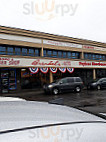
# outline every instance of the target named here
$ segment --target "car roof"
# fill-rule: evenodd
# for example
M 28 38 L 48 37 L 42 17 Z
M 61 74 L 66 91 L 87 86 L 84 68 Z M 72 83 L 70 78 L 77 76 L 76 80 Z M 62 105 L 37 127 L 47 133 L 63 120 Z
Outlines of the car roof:
M 79 77 L 64 77 L 66 78 L 61 78 L 64 79 L 75 78 L 81 78 Z
M 29 127 L 34 125 L 35 126 L 52 124 L 61 123 L 74 122 L 74 123 L 78 122 L 82 122 L 86 121 L 90 122 L 93 121 L 97 121 L 95 122 L 101 121 L 105 122 L 105 120 L 96 116 L 87 113 L 76 109 L 71 107 L 62 106 L 51 104 L 46 103 L 42 102 L 38 102 L 20 101 L 1 101 L 0 104 L 0 129 L 4 131 L 9 129 L 18 129 L 24 127 Z

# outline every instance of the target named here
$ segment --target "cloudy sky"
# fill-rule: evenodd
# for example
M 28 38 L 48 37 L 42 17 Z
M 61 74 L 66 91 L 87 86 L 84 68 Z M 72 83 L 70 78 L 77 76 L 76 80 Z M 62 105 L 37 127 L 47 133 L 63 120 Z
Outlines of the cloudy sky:
M 58 35 L 63 35 L 71 37 L 80 38 L 97 41 L 104 42 L 106 43 L 106 1 L 104 0 L 0 0 L 0 25 L 4 26 L 20 28 L 29 30 L 38 31 L 55 34 Z

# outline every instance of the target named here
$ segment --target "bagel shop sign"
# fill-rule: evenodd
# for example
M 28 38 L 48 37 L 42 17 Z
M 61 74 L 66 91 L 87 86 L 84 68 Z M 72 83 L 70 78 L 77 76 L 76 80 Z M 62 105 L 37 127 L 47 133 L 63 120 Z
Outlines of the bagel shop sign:
M 106 62 L 85 61 L 80 60 L 76 61 L 68 60 L 56 60 L 42 59 L 26 58 L 12 58 L 4 57 L 0 57 L 0 67 L 20 67 L 18 68 L 25 67 L 49 67 L 47 68 L 51 67 L 49 68 L 54 67 L 58 68 L 62 67 L 61 68 L 67 67 L 71 68 L 69 67 L 74 68 L 106 68 Z

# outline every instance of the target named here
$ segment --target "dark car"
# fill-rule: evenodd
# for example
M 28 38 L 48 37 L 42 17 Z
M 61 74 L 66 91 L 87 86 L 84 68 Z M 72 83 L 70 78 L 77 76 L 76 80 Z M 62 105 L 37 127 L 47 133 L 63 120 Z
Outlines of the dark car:
M 99 90 L 105 88 L 106 88 L 106 78 L 103 78 L 94 80 L 90 83 L 89 83 L 87 87 L 89 88 L 87 89 L 95 89 Z
M 56 95 L 62 92 L 68 92 L 72 90 L 75 90 L 76 92 L 80 92 L 83 86 L 83 83 L 80 77 L 65 77 L 67 78 L 60 79 L 53 82 L 49 84 L 43 86 L 44 91 L 47 93 L 50 92 L 48 93 L 52 93 Z

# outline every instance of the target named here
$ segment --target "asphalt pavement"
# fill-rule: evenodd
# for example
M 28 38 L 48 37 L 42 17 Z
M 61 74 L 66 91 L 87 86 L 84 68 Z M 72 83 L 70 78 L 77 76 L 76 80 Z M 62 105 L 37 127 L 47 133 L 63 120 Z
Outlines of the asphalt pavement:
M 64 105 L 73 107 L 83 110 L 93 113 L 106 113 L 106 90 L 98 90 L 100 91 L 94 90 L 82 90 L 82 92 L 78 93 L 73 92 L 73 91 L 69 93 L 65 93 L 57 95 L 46 94 L 45 95 L 43 90 L 39 88 L 38 90 L 25 90 L 20 93 L 4 94 L 2 95 L 4 96 L 17 97 L 25 99 L 29 101 L 39 101 L 48 102 L 55 99 L 63 98 L 64 102 Z

